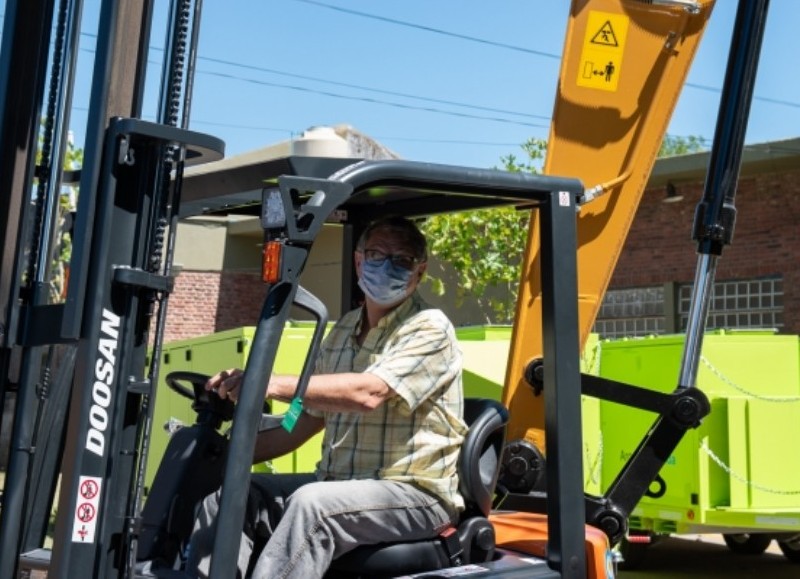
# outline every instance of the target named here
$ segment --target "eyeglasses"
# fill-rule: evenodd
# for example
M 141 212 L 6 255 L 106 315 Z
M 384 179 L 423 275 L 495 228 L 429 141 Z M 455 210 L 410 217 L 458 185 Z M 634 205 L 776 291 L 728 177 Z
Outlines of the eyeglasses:
M 381 265 L 388 259 L 390 259 L 393 265 L 400 267 L 407 270 L 412 270 L 420 260 L 418 258 L 402 254 L 388 254 L 382 251 L 375 249 L 364 249 L 363 252 L 366 261 L 373 265 Z

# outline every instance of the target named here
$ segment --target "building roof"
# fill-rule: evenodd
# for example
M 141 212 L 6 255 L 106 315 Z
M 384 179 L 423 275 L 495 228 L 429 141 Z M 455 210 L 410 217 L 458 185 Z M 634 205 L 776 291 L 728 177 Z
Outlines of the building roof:
M 746 145 L 742 153 L 740 174 L 745 175 L 792 170 L 800 168 L 800 138 L 783 140 L 751 145 Z M 662 187 L 668 182 L 675 184 L 683 182 L 693 182 L 704 181 L 711 156 L 710 150 L 696 153 L 661 158 L 656 161 L 647 184 L 647 189 Z

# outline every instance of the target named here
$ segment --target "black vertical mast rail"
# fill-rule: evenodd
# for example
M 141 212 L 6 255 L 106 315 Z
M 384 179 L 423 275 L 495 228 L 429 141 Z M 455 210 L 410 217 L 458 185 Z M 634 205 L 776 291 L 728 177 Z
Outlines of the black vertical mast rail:
M 167 28 L 167 51 L 163 66 L 158 123 L 174 127 L 188 128 L 192 83 L 199 32 L 199 20 L 201 12 L 201 0 L 195 0 L 195 9 L 192 13 L 192 0 L 172 0 L 170 12 L 170 24 Z M 152 424 L 166 321 L 169 291 L 152 291 L 148 297 L 151 316 L 157 308 L 153 334 L 149 370 L 142 393 L 138 429 L 136 434 L 138 457 L 129 504 L 126 531 L 126 575 L 132 576 L 137 558 L 143 493 Z M 180 143 L 171 143 L 166 148 L 157 180 L 155 233 L 150 241 L 149 272 L 170 279 L 172 275 L 172 262 L 176 238 L 182 181 L 186 152 Z
M 69 114 L 74 82 L 74 71 L 78 53 L 79 24 L 82 7 L 81 0 L 59 0 L 52 50 L 51 68 L 44 110 L 40 152 L 36 174 L 38 180 L 34 202 L 35 215 L 31 225 L 32 232 L 26 234 L 29 257 L 22 295 L 25 306 L 22 315 L 24 328 L 35 328 L 35 320 L 60 311 L 60 285 L 54 285 L 60 273 L 52 268 L 61 247 L 61 207 L 64 160 L 68 144 Z M 25 500 L 22 523 L 17 529 L 21 539 L 21 551 L 27 551 L 43 544 L 50 521 L 50 509 L 57 484 L 54 476 L 62 450 L 66 413 L 65 408 L 76 346 L 51 344 L 39 347 L 26 342 L 34 330 L 22 336 L 23 353 L 21 367 L 26 375 L 19 382 L 24 386 L 18 396 L 18 433 L 32 427 L 32 440 L 14 437 L 16 449 L 30 449 L 30 463 L 26 469 Z M 22 467 L 14 468 L 16 481 L 21 479 Z
M 25 410 L 35 407 L 34 384 L 20 384 L 27 379 L 26 372 L 33 376 L 38 368 L 29 366 L 22 372 L 11 366 L 21 366 L 22 351 L 19 345 L 19 321 L 23 304 L 21 292 L 26 250 L 23 240 L 31 212 L 30 192 L 34 177 L 36 141 L 39 129 L 41 104 L 44 91 L 54 2 L 30 2 L 23 0 L 8 0 L 5 6 L 5 17 L 0 56 L 0 406 L 4 407 L 9 399 L 9 393 L 16 390 L 16 407 L 0 519 L 0 577 L 13 577 L 20 538 L 20 525 L 26 502 L 26 480 L 30 462 L 30 442 L 33 438 L 30 416 L 24 416 Z
M 18 299 L 22 262 L 16 257 L 20 247 L 19 239 L 28 211 L 29 189 L 35 169 L 35 148 L 39 125 L 41 102 L 44 91 L 53 2 L 28 2 L 24 0 L 7 0 L 5 8 L 4 27 L 0 49 L 0 344 L 5 348 L 15 344 L 19 309 Z

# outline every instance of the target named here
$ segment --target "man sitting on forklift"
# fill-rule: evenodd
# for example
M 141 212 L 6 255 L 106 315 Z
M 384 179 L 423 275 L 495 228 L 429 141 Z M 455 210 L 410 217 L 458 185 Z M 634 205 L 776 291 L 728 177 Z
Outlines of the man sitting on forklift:
M 465 504 L 458 491 L 457 458 L 467 428 L 463 419 L 462 361 L 452 324 L 443 313 L 425 303 L 416 290 L 427 266 L 427 242 L 415 224 L 405 218 L 391 217 L 372 223 L 360 238 L 354 255 L 358 284 L 365 294 L 364 306 L 343 315 L 327 336 L 304 398 L 304 408 L 291 434 L 280 428 L 259 433 L 253 462 L 267 461 L 294 450 L 325 427 L 322 456 L 315 473 L 253 475 L 249 491 L 245 524 L 238 559 L 239 574 L 256 578 L 323 577 L 332 560 L 360 545 L 431 538 L 456 521 Z M 188 572 L 194 576 L 208 576 L 220 492 L 206 498 L 199 512 L 188 550 Z M 208 380 L 205 388 L 235 401 L 242 383 L 242 370 L 234 369 L 220 372 Z M 266 389 L 267 398 L 290 402 L 298 381 L 296 376 L 272 375 Z

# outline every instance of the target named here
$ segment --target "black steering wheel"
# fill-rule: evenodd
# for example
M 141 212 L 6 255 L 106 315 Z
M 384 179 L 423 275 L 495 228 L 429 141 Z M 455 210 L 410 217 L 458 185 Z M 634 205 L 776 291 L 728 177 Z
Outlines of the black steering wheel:
M 225 421 L 232 419 L 235 407 L 235 403 L 228 398 L 224 399 L 212 394 L 204 388 L 210 376 L 192 371 L 173 371 L 166 375 L 165 380 L 168 387 L 179 395 L 193 401 L 192 408 L 197 412 L 209 410 Z M 262 419 L 271 425 L 275 420 L 271 415 L 271 408 L 269 402 L 265 399 L 262 410 Z M 192 388 L 186 386 L 181 382 L 188 382 Z
M 204 421 L 206 416 L 210 414 L 214 417 L 214 422 L 232 420 L 236 404 L 230 399 L 223 399 L 205 389 L 205 385 L 210 377 L 207 375 L 189 371 L 173 371 L 166 375 L 165 380 L 169 388 L 178 394 L 192 401 L 192 409 L 198 413 L 198 419 Z M 187 387 L 183 382 L 188 382 L 192 388 Z
M 210 376 L 190 371 L 174 371 L 166 375 L 165 381 L 169 388 L 178 394 L 190 400 L 195 401 L 204 396 L 205 389 L 204 387 Z M 192 387 L 191 389 L 181 383 L 188 382 Z

